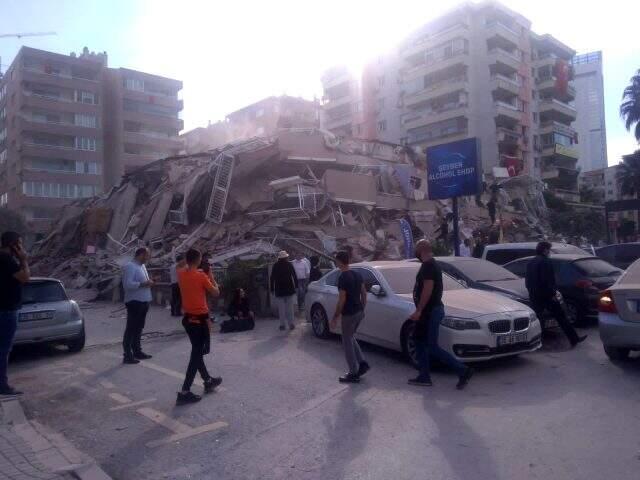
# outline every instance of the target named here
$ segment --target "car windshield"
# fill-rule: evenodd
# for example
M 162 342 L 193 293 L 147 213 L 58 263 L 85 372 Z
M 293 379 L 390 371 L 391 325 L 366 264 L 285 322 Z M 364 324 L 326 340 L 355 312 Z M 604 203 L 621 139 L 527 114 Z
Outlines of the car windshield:
M 491 262 L 479 259 L 467 259 L 451 262 L 454 266 L 473 281 L 478 282 L 486 282 L 506 280 L 515 280 L 519 278 L 511 272 L 504 268 Z
M 419 268 L 419 264 L 415 263 L 410 267 L 400 267 L 388 268 L 381 271 L 394 292 L 397 294 L 412 294 L 415 283 L 415 278 Z M 465 287 L 446 274 L 443 274 L 443 288 L 445 291 L 452 290 L 464 289 Z
M 588 258 L 575 261 L 574 264 L 577 269 L 583 274 L 589 277 L 594 277 L 617 276 L 621 275 L 623 271 L 603 260 L 594 258 Z
M 45 281 L 43 282 L 34 282 L 28 283 L 23 287 L 22 303 L 27 304 L 53 302 L 68 300 L 63 288 L 60 283 L 51 281 Z

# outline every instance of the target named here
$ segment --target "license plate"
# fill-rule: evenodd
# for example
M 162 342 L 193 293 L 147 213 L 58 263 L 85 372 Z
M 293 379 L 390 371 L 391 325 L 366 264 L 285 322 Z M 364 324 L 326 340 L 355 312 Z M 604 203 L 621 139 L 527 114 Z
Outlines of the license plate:
M 35 321 L 51 319 L 54 315 L 54 311 L 42 311 L 38 312 L 21 313 L 19 319 L 24 322 L 31 321 Z
M 525 342 L 527 341 L 527 333 L 520 333 L 518 334 L 511 334 L 498 336 L 497 341 L 497 347 L 508 345 Z

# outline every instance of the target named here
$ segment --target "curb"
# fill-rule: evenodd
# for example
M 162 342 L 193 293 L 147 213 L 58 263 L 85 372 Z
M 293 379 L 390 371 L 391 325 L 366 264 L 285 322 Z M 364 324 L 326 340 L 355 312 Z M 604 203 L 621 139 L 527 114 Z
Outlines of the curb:
M 15 434 L 23 440 L 32 450 L 39 461 L 54 473 L 63 474 L 70 474 L 80 480 L 112 480 L 93 459 L 75 448 L 65 437 L 34 420 L 28 421 L 20 402 L 16 397 L 0 401 L 5 423 L 9 425 Z

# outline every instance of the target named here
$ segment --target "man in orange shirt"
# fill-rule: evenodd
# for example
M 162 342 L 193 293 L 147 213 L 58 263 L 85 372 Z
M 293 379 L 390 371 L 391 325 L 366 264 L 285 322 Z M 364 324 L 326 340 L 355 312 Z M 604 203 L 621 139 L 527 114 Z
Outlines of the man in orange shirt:
M 202 256 L 197 249 L 189 249 L 186 254 L 187 268 L 178 271 L 178 281 L 184 314 L 182 323 L 189 337 L 192 347 L 190 358 L 182 389 L 177 396 L 176 405 L 182 405 L 201 401 L 201 396 L 195 394 L 190 391 L 195 376 L 198 371 L 204 382 L 204 390 L 206 394 L 222 383 L 222 378 L 210 376 L 206 368 L 203 356 L 209 352 L 210 344 L 210 331 L 211 327 L 207 299 L 207 294 L 214 296 L 219 296 L 219 288 L 211 273 L 208 274 L 199 269 Z

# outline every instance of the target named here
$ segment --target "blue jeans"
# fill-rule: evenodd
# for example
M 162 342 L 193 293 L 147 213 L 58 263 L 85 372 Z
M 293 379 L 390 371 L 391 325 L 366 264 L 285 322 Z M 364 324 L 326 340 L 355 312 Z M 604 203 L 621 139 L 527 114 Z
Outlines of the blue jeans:
M 444 317 L 444 307 L 438 306 L 433 309 L 428 320 L 427 330 L 427 334 L 426 338 L 416 338 L 416 354 L 421 377 L 430 378 L 430 357 L 433 356 L 453 369 L 460 377 L 466 370 L 466 366 L 459 361 L 452 355 L 448 352 L 442 349 L 438 344 L 438 340 L 439 330 L 441 322 Z
M 8 386 L 7 370 L 8 366 L 9 355 L 11 351 L 17 327 L 18 314 L 16 310 L 11 311 L 0 311 L 0 388 L 7 388 Z

